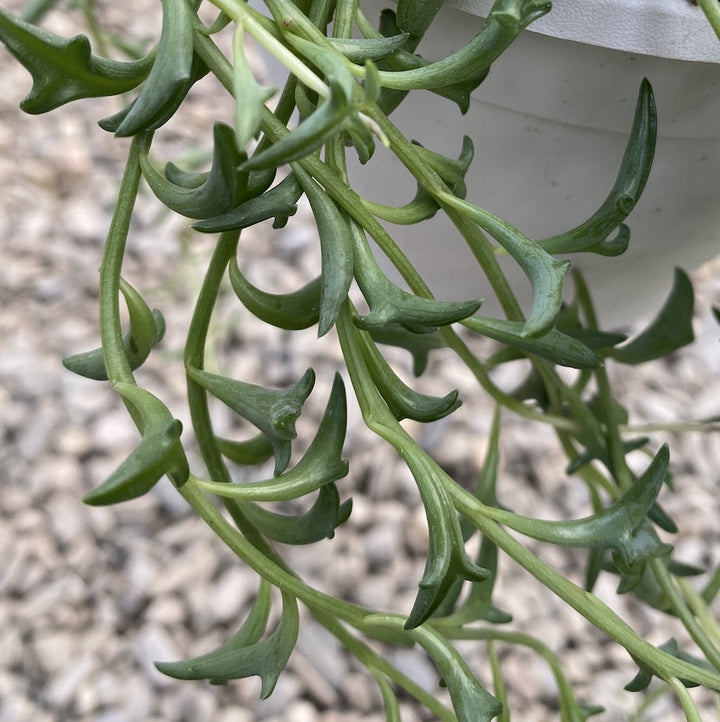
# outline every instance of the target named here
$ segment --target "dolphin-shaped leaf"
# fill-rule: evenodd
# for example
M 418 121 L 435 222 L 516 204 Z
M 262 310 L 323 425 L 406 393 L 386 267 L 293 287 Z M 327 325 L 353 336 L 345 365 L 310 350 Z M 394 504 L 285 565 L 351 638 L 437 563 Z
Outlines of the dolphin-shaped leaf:
M 0 9 L 0 39 L 8 49 L 31 73 L 33 81 L 32 90 L 19 105 L 25 112 L 33 114 L 44 113 L 76 99 L 122 94 L 132 89 L 145 80 L 153 64 L 154 58 L 153 53 L 137 61 L 121 62 L 92 55 L 89 39 L 81 34 L 72 38 L 63 38 L 22 20 Z
M 108 479 L 85 496 L 83 501 L 90 505 L 108 505 L 139 497 L 151 489 L 164 474 L 168 474 L 177 486 L 184 484 L 189 475 L 188 463 L 180 439 L 182 425 L 180 421 L 173 418 L 165 405 L 148 391 L 127 383 L 116 383 L 114 388 L 137 413 L 140 420 L 142 437 L 138 446 Z
M 165 330 L 165 321 L 160 311 L 150 309 L 142 297 L 131 285 L 121 278 L 120 289 L 127 303 L 129 318 L 129 331 L 123 338 L 123 348 L 129 364 L 132 370 L 139 368 L 149 355 L 152 349 L 162 340 Z M 63 364 L 67 369 L 87 378 L 98 380 L 108 380 L 102 348 L 97 348 L 92 350 L 74 355 L 63 359 Z
M 286 501 L 314 491 L 329 483 L 344 477 L 348 472 L 348 464 L 341 457 L 346 430 L 347 412 L 344 385 L 340 376 L 336 375 L 326 410 L 314 439 L 302 459 L 290 470 L 267 480 L 237 484 L 209 481 L 197 481 L 199 487 L 226 498 L 245 499 L 257 501 Z
M 188 376 L 263 432 L 272 443 L 275 456 L 275 475 L 282 473 L 289 462 L 291 450 L 291 440 L 296 437 L 295 422 L 301 412 L 302 406 L 313 387 L 315 378 L 313 370 L 309 369 L 298 382 L 289 389 L 281 390 L 269 389 L 256 385 L 229 378 L 192 367 L 187 367 Z

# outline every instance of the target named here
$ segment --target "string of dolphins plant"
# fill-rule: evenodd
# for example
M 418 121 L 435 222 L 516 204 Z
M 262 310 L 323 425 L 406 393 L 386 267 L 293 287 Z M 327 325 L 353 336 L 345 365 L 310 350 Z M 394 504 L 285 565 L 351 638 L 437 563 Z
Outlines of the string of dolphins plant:
M 126 502 L 145 494 L 164 476 L 232 551 L 259 576 L 258 596 L 236 635 L 219 648 L 188 661 L 156 663 L 170 677 L 221 682 L 258 674 L 263 698 L 270 695 L 296 644 L 301 604 L 363 664 L 379 685 L 389 722 L 400 720 L 399 691 L 414 698 L 440 720 L 511 719 L 497 644 L 526 646 L 548 662 L 558 685 L 560 718 L 579 722 L 603 710 L 579 703 L 554 653 L 540 639 L 513 630 L 493 593 L 500 555 L 510 557 L 631 655 L 639 669 L 626 688 L 641 693 L 655 676 L 676 694 L 687 720 L 701 719 L 687 687 L 720 690 L 720 633 L 709 609 L 720 587 L 718 568 L 699 592 L 685 578 L 703 571 L 676 561 L 658 533 L 678 530 L 657 499 L 671 483 L 668 448 L 628 433 L 626 412 L 612 394 L 604 363 L 639 364 L 663 356 L 692 341 L 693 289 L 685 273 L 678 270 L 668 300 L 652 323 L 633 340 L 598 329 L 589 289 L 574 271 L 574 301 L 562 303 L 570 263 L 553 257 L 559 253 L 621 254 L 630 242 L 626 219 L 643 191 L 655 148 L 656 114 L 650 82 L 642 82 L 624 156 L 610 194 L 587 222 L 550 238 L 534 240 L 466 199 L 465 174 L 473 158 L 473 144 L 465 137 L 458 158 L 448 158 L 408 140 L 389 117 L 409 92 L 432 91 L 466 112 L 471 94 L 521 31 L 552 8 L 547 0 L 497 0 L 479 32 L 466 46 L 440 61 L 429 62 L 414 52 L 443 0 L 399 0 L 395 9 L 384 11 L 376 28 L 358 0 L 265 0 L 267 16 L 240 0 L 162 0 L 162 33 L 148 53 L 120 60 L 94 54 L 87 36 L 59 37 L 34 24 L 53 3 L 34 3 L 21 18 L 0 10 L 0 39 L 32 75 L 32 88 L 20 107 L 28 113 L 44 113 L 73 100 L 136 93 L 118 114 L 98 121 L 103 129 L 131 142 L 100 269 L 100 348 L 66 358 L 67 369 L 113 386 L 142 435 L 137 447 L 113 474 L 84 498 L 91 506 Z M 306 454 L 290 468 L 295 426 L 316 379 L 311 368 L 288 389 L 267 388 L 204 370 L 208 333 L 222 281 L 228 276 L 242 306 L 266 323 L 290 331 L 316 327 L 320 337 L 335 329 L 349 380 L 367 426 L 398 452 L 412 473 L 426 514 L 429 542 L 425 571 L 411 609 L 375 610 L 327 595 L 298 577 L 274 544 L 311 544 L 331 536 L 351 515 L 349 464 L 343 457 L 349 389 L 337 373 L 321 421 Z M 135 199 L 143 179 L 165 207 L 191 219 L 196 232 L 219 235 L 189 325 L 184 353 L 189 411 L 205 469 L 191 469 L 186 452 L 187 432 L 160 398 L 138 384 L 134 374 L 164 337 L 164 320 L 122 274 Z M 409 350 L 418 377 L 435 349 L 448 348 L 464 362 L 495 411 L 486 459 L 474 490 L 461 487 L 411 436 L 400 421 L 432 422 L 452 414 L 462 402 L 455 390 L 440 398 L 421 394 L 401 380 L 382 350 L 388 343 Z M 501 409 L 552 426 L 568 458 L 567 472 L 585 486 L 595 513 L 585 518 L 550 522 L 517 514 L 498 501 Z M 484 316 L 480 298 L 457 303 L 437 300 L 390 236 L 382 221 L 418 225 L 438 213 L 446 213 L 480 264 L 507 318 Z M 268 220 L 282 229 L 306 195 L 317 226 L 322 261 L 317 279 L 283 296 L 252 285 L 235 256 L 241 231 Z M 151 157 L 153 137 L 182 105 L 192 86 L 210 72 L 220 80 L 234 109 L 234 125 L 214 124 L 212 165 L 207 172 L 189 172 L 169 163 L 160 171 Z M 618 575 L 618 590 L 680 619 L 701 653 L 691 655 L 672 639 L 658 647 L 647 642 L 591 592 L 602 570 Z M 347 154 L 369 164 L 380 142 L 402 162 L 417 183 L 414 200 L 398 208 L 368 201 L 348 183 Z M 435 665 L 452 702 L 449 708 L 377 653 L 370 640 L 421 646 Z M 543 561 L 522 542 L 523 537 L 588 550 L 585 586 L 581 588 Z M 280 93 L 257 82 L 244 51 L 248 36 L 288 69 L 288 81 Z M 217 436 L 210 411 L 210 398 L 219 399 L 257 432 L 244 442 Z M 532 308 L 526 317 L 496 259 L 498 248 L 516 260 L 533 288 Z M 485 644 L 494 682 L 492 692 L 484 688 L 452 642 L 469 639 Z M 510 392 L 493 382 L 491 369 L 524 357 L 533 368 L 523 388 Z M 273 459 L 274 476 L 236 483 L 236 466 L 249 468 Z M 368 237 L 398 270 L 410 290 L 399 288 L 377 264 Z M 312 500 L 306 512 L 289 517 L 262 504 L 304 498 Z M 496 340 L 498 350 L 485 359 L 474 355 L 467 340 L 473 334 Z M 650 459 L 643 474 L 633 473 L 626 455 L 641 449 Z M 283 601 L 278 625 L 268 629 L 274 587 Z M 231 31 L 232 57 L 221 52 L 215 35 Z M 207 25 L 198 18 L 201 3 L 216 8 L 216 19 Z M 349 300 L 353 280 L 363 295 L 366 310 Z M 574 382 L 564 382 L 556 367 L 580 369 Z M 480 535 L 479 553 L 471 559 L 466 542 Z M 128 310 L 128 328 L 121 326 L 121 298 Z

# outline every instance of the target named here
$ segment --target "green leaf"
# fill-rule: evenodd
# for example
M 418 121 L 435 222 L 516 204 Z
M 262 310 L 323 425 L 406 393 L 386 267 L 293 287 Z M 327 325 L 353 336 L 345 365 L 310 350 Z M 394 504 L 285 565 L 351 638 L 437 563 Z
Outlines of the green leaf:
M 143 131 L 156 129 L 166 122 L 175 112 L 187 93 L 194 79 L 193 25 L 190 7 L 186 0 L 162 0 L 163 18 L 161 34 L 152 68 L 137 97 L 114 131 L 116 135 L 122 137 L 131 136 Z
M 340 376 L 336 375 L 323 419 L 313 440 L 302 459 L 290 471 L 277 475 L 273 479 L 237 484 L 209 481 L 197 481 L 198 485 L 205 490 L 225 498 L 244 499 L 255 501 L 286 501 L 305 495 L 347 475 L 349 465 L 341 457 L 346 430 L 347 418 L 347 410 L 344 386 Z
M 303 403 L 311 392 L 315 378 L 313 370 L 309 369 L 295 385 L 285 390 L 275 390 L 214 374 L 189 366 L 187 370 L 188 376 L 263 432 L 273 445 L 275 457 L 275 475 L 282 473 L 289 463 L 291 451 L 291 440 L 296 437 L 295 422 L 301 412 Z
M 496 239 L 500 244 L 516 261 L 532 284 L 532 305 L 530 313 L 522 331 L 522 335 L 531 338 L 539 337 L 550 331 L 561 309 L 563 294 L 564 279 L 570 265 L 568 261 L 560 261 L 552 257 L 537 244 L 506 222 L 494 215 L 446 192 L 442 192 L 438 197 L 440 201 L 461 211 Z
M 494 624 L 509 623 L 513 616 L 497 608 L 492 601 L 492 595 L 497 575 L 498 552 L 497 545 L 488 538 L 483 536 L 476 560 L 476 564 L 490 572 L 488 578 L 480 582 L 472 582 L 468 595 L 462 605 L 442 622 L 461 626 L 469 622 L 484 620 Z M 496 492 L 496 486 L 499 462 L 500 415 L 499 408 L 496 408 L 490 432 L 486 456 L 479 477 L 475 495 L 485 505 L 500 508 Z M 472 527 L 468 530 L 472 532 Z
M 26 68 L 32 75 L 33 83 L 32 90 L 19 105 L 25 112 L 33 114 L 44 113 L 76 99 L 122 94 L 136 87 L 147 77 L 153 62 L 152 54 L 134 62 L 120 62 L 92 55 L 89 39 L 81 34 L 72 38 L 63 38 L 17 18 L 0 8 L 0 39 L 8 49 Z
M 458 391 L 454 390 L 442 398 L 419 393 L 405 384 L 398 376 L 379 351 L 376 346 L 368 337 L 363 334 L 359 337 L 362 343 L 362 351 L 369 370 L 380 393 L 397 420 L 408 418 L 425 423 L 440 419 L 454 412 L 462 404 L 458 398 Z
M 625 364 L 636 365 L 665 356 L 680 348 L 693 342 L 694 338 L 692 323 L 694 308 L 694 293 L 691 280 L 683 270 L 676 267 L 673 286 L 670 295 L 657 316 L 646 329 L 623 346 L 615 349 L 612 356 L 615 360 Z
M 573 368 L 586 369 L 598 368 L 602 366 L 602 361 L 592 350 L 579 341 L 553 328 L 544 335 L 536 338 L 529 338 L 523 334 L 524 324 L 520 322 L 494 319 L 478 316 L 474 316 L 461 321 L 463 325 L 478 333 L 518 349 L 547 359 L 560 365 Z
M 140 419 L 142 437 L 138 446 L 108 479 L 85 496 L 83 500 L 88 505 L 108 505 L 136 498 L 148 492 L 163 475 L 169 474 L 177 487 L 183 485 L 189 476 L 189 467 L 180 439 L 182 425 L 180 421 L 173 418 L 165 405 L 149 392 L 132 384 L 116 383 L 113 387 L 137 413 Z
M 458 722 L 488 722 L 501 713 L 503 705 L 483 688 L 464 660 L 451 644 L 436 631 L 423 628 L 414 632 L 416 639 L 425 650 L 437 667 L 448 690 Z
M 643 474 L 624 495 L 596 514 L 579 520 L 555 522 L 529 518 L 501 510 L 495 511 L 495 518 L 516 531 L 539 540 L 566 546 L 597 547 L 615 549 L 625 565 L 634 565 L 650 558 L 666 555 L 673 547 L 661 542 L 646 517 L 658 494 L 668 473 L 669 455 L 668 447 L 664 445 Z
M 429 359 L 429 355 L 432 350 L 443 348 L 445 345 L 439 333 L 416 334 L 409 331 L 401 325 L 391 323 L 381 327 L 370 328 L 369 332 L 374 341 L 378 343 L 400 347 L 410 352 L 413 360 L 413 372 L 416 377 L 421 376 L 425 370 Z
M 419 589 L 411 611 L 406 620 L 405 628 L 409 630 L 417 627 L 430 618 L 453 587 L 458 577 L 473 581 L 481 581 L 487 578 L 490 572 L 471 561 L 467 554 L 456 511 L 438 476 L 439 469 L 425 456 L 407 454 L 406 460 L 418 486 L 426 513 L 429 536 L 429 549 L 423 576 L 419 584 Z
M 611 256 L 618 255 L 626 251 L 630 238 L 630 231 L 623 223 L 638 201 L 644 189 L 653 162 L 657 131 L 657 117 L 652 89 L 647 79 L 643 79 L 640 88 L 631 132 L 616 180 L 608 196 L 597 211 L 585 222 L 565 233 L 541 240 L 539 244 L 549 253 L 568 253 L 585 251 Z M 608 237 L 617 228 L 617 236 L 608 242 Z
M 271 218 L 275 219 L 274 227 L 278 228 L 284 226 L 288 217 L 294 215 L 297 210 L 297 202 L 302 193 L 302 187 L 297 180 L 296 175 L 291 173 L 273 188 L 265 192 L 245 200 L 235 207 L 221 214 L 193 223 L 193 229 L 206 233 L 212 233 L 243 229 Z
M 323 277 L 319 276 L 298 290 L 287 294 L 270 294 L 259 289 L 250 283 L 241 272 L 234 258 L 229 265 L 229 277 L 234 291 L 245 307 L 258 318 L 271 325 L 288 330 L 298 330 L 308 328 L 318 322 L 322 281 Z
M 300 166 L 295 165 L 293 169 L 307 196 L 313 212 L 320 239 L 321 261 L 321 279 L 318 336 L 323 336 L 332 328 L 345 301 L 353 278 L 353 254 L 351 229 L 348 220 L 321 187 Z
M 288 661 L 296 642 L 299 629 L 299 618 L 297 602 L 289 593 L 282 593 L 283 603 L 281 620 L 277 627 L 267 638 L 260 641 L 249 642 L 256 634 L 259 625 L 254 618 L 252 628 L 247 632 L 244 624 L 237 635 L 216 650 L 184 662 L 168 663 L 154 663 L 158 670 L 167 675 L 178 679 L 191 680 L 207 679 L 213 684 L 224 684 L 232 679 L 238 679 L 256 675 L 261 678 L 261 700 L 269 697 Z M 262 621 L 262 616 L 268 614 L 265 610 L 270 604 L 266 602 L 258 614 L 258 621 Z
M 243 514 L 265 536 L 282 544 L 301 545 L 311 544 L 326 538 L 331 539 L 334 535 L 335 529 L 348 519 L 352 508 L 352 500 L 340 504 L 337 486 L 331 482 L 321 487 L 316 500 L 309 510 L 303 514 L 294 516 L 271 512 L 254 504 L 249 504 L 243 507 Z
M 224 456 L 234 462 L 243 465 L 252 465 L 261 463 L 272 457 L 274 452 L 272 443 L 267 436 L 261 433 L 252 438 L 244 441 L 232 441 L 227 439 L 216 437 L 217 447 Z
M 392 324 L 399 324 L 411 332 L 421 334 L 436 331 L 438 327 L 448 325 L 471 316 L 480 307 L 482 300 L 474 300 L 462 302 L 439 301 L 414 295 L 399 288 L 386 276 L 373 256 L 362 229 L 350 220 L 351 239 L 354 257 L 354 275 L 362 292 L 370 307 L 370 313 L 354 317 L 354 321 L 358 327 L 367 330 Z
M 165 206 L 186 217 L 202 219 L 213 217 L 226 212 L 238 204 L 243 190 L 247 183 L 247 173 L 244 178 L 239 177 L 237 168 L 245 156 L 237 150 L 233 130 L 228 126 L 220 122 L 214 124 L 214 151 L 212 167 L 202 184 L 190 188 L 173 183 L 154 168 L 145 154 L 140 155 L 140 163 L 145 178 L 154 194 Z
M 148 357 L 152 349 L 162 340 L 165 330 L 165 321 L 160 311 L 150 309 L 142 297 L 131 285 L 121 278 L 120 289 L 126 301 L 129 315 L 129 331 L 123 338 L 123 348 L 131 369 L 134 370 L 140 367 Z M 103 349 L 98 348 L 65 358 L 62 363 L 67 369 L 84 377 L 96 380 L 108 380 Z

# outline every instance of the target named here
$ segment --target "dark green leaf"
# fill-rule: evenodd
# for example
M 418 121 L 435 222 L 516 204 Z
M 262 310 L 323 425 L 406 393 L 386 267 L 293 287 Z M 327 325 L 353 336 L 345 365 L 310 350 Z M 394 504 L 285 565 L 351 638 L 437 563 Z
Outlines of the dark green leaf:
M 318 322 L 320 303 L 322 278 L 319 276 L 298 290 L 287 294 L 272 294 L 262 291 L 250 283 L 241 272 L 234 258 L 229 265 L 229 275 L 232 287 L 239 299 L 249 311 L 266 323 L 288 330 L 298 330 L 308 328 Z
M 152 68 L 137 97 L 114 131 L 117 136 L 131 136 L 143 131 L 155 129 L 165 123 L 175 112 L 187 93 L 193 81 L 193 63 L 194 57 L 192 16 L 189 4 L 184 0 L 162 0 L 163 18 L 161 35 Z
M 283 593 L 283 607 L 280 622 L 270 636 L 263 640 L 248 644 L 248 635 L 244 626 L 235 637 L 214 651 L 184 662 L 168 663 L 154 663 L 159 671 L 173 678 L 191 680 L 207 679 L 213 684 L 223 684 L 231 680 L 257 675 L 261 678 L 261 700 L 269 697 L 287 663 L 296 642 L 299 628 L 299 617 L 296 599 L 289 594 Z
M 630 230 L 622 223 L 634 207 L 642 194 L 652 165 L 656 143 L 657 121 L 654 99 L 650 83 L 644 78 L 639 92 L 632 129 L 615 183 L 608 196 L 598 210 L 585 222 L 565 233 L 538 242 L 550 253 L 567 253 L 585 251 L 611 256 L 623 253 L 627 248 L 630 238 Z M 617 228 L 617 236 L 608 242 L 608 237 Z
M 341 505 L 336 485 L 330 482 L 320 488 L 316 501 L 308 511 L 298 516 L 293 516 L 271 512 L 251 503 L 243 507 L 243 512 L 247 519 L 259 529 L 264 536 L 283 544 L 302 545 L 312 544 L 325 538 L 333 538 L 336 528 L 346 521 L 351 513 L 352 501 L 348 500 Z
M 321 261 L 321 279 L 318 336 L 323 336 L 332 328 L 345 301 L 353 278 L 353 259 L 352 236 L 348 220 L 321 187 L 299 166 L 295 165 L 293 169 L 307 196 L 313 212 L 320 239 Z
M 636 365 L 665 356 L 694 341 L 692 322 L 694 307 L 694 293 L 691 280 L 683 270 L 676 268 L 673 287 L 669 296 L 658 315 L 647 328 L 625 345 L 615 349 L 611 357 L 622 363 Z
M 314 439 L 302 459 L 291 470 L 276 476 L 272 479 L 238 484 L 230 484 L 222 482 L 202 481 L 197 482 L 202 488 L 225 498 L 246 499 L 257 501 L 285 501 L 305 495 L 347 475 L 349 466 L 342 458 L 342 449 L 346 431 L 347 411 L 344 387 L 341 377 L 336 375 L 325 413 Z M 285 402 L 285 414 L 293 414 L 293 420 L 299 412 L 299 405 L 296 414 L 294 401 Z
M 202 184 L 190 188 L 175 184 L 156 170 L 144 154 L 140 156 L 140 162 L 145 178 L 154 194 L 163 204 L 177 213 L 192 218 L 205 219 L 225 213 L 239 203 L 242 191 L 247 185 L 248 174 L 240 177 L 237 168 L 245 156 L 237 151 L 233 129 L 222 123 L 214 123 L 214 151 L 212 168 Z
M 669 454 L 667 446 L 663 446 L 640 478 L 623 496 L 595 515 L 578 520 L 554 522 L 523 517 L 509 512 L 496 511 L 498 520 L 515 530 L 533 538 L 559 545 L 610 548 L 618 552 L 622 561 L 627 565 L 632 565 L 653 557 L 663 556 L 671 550 L 671 546 L 660 541 L 646 517 L 658 494 L 668 472 Z
M 570 265 L 568 261 L 559 261 L 548 254 L 536 243 L 506 222 L 485 210 L 464 201 L 444 191 L 439 197 L 442 202 L 459 210 L 470 218 L 497 240 L 500 244 L 515 260 L 529 279 L 532 286 L 532 305 L 529 316 L 523 327 L 522 335 L 529 338 L 535 338 L 545 335 L 551 330 L 562 305 L 564 279 Z
M 136 498 L 148 492 L 163 475 L 168 474 L 177 486 L 184 484 L 189 475 L 189 468 L 180 439 L 182 425 L 180 421 L 173 418 L 165 405 L 150 393 L 132 384 L 116 383 L 113 387 L 137 413 L 140 417 L 142 438 L 138 446 L 109 478 L 84 497 L 83 501 L 90 505 L 108 505 Z
M 193 229 L 206 233 L 212 233 L 243 229 L 275 217 L 275 228 L 284 226 L 288 217 L 294 215 L 297 210 L 297 201 L 302 194 L 302 187 L 297 180 L 295 174 L 290 174 L 273 188 L 268 191 L 245 200 L 235 207 L 219 215 L 199 221 L 193 224 Z M 251 181 L 254 174 L 250 173 Z
M 405 384 L 397 375 L 370 339 L 361 336 L 363 354 L 369 370 L 380 393 L 396 419 L 401 420 L 407 418 L 426 423 L 440 419 L 452 413 L 461 405 L 456 389 L 442 398 L 419 393 Z
M 303 403 L 311 392 L 315 378 L 313 370 L 309 369 L 295 385 L 285 390 L 275 390 L 228 378 L 191 367 L 187 367 L 189 377 L 262 431 L 272 443 L 275 456 L 275 475 L 282 473 L 289 463 L 291 451 L 291 440 L 296 437 L 295 422 L 301 412 Z
M 123 348 L 131 369 L 134 370 L 140 367 L 148 357 L 152 349 L 162 340 L 165 330 L 165 321 L 160 311 L 150 309 L 140 295 L 131 285 L 121 278 L 120 289 L 127 303 L 129 318 L 129 331 L 123 338 Z M 74 355 L 63 359 L 63 364 L 67 369 L 84 377 L 96 380 L 107 380 L 103 348 L 97 348 L 90 351 Z
M 31 73 L 33 80 L 32 90 L 19 105 L 25 112 L 35 114 L 47 112 L 65 103 L 82 98 L 115 95 L 125 93 L 138 85 L 147 77 L 153 62 L 152 55 L 135 62 L 119 62 L 92 55 L 89 39 L 81 35 L 70 38 L 63 38 L 21 20 L 0 9 L 0 39 L 8 49 Z
M 436 331 L 439 326 L 448 325 L 466 318 L 476 312 L 483 301 L 475 300 L 461 302 L 439 301 L 414 295 L 399 288 L 386 276 L 373 256 L 362 229 L 353 222 L 350 222 L 351 239 L 354 256 L 354 274 L 360 288 L 370 307 L 370 314 L 357 316 L 354 320 L 357 326 L 366 330 L 383 327 L 389 324 L 399 324 L 411 332 L 421 334 Z
M 602 364 L 601 359 L 589 348 L 579 341 L 553 328 L 544 335 L 536 338 L 529 338 L 523 334 L 524 324 L 520 322 L 493 319 L 479 316 L 473 316 L 462 321 L 463 325 L 483 335 L 526 352 L 548 359 L 557 364 L 574 368 L 586 369 L 599 368 Z
M 225 457 L 236 463 L 243 465 L 252 465 L 261 463 L 272 457 L 274 452 L 272 443 L 267 436 L 261 433 L 251 439 L 243 441 L 233 441 L 226 439 L 216 437 L 216 442 L 219 450 Z

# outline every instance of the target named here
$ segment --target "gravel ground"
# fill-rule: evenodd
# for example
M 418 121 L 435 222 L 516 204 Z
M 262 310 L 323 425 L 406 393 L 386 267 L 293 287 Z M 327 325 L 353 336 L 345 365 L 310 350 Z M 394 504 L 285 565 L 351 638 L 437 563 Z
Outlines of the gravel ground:
M 95 119 L 115 111 L 112 101 L 91 101 L 36 118 L 21 115 L 16 106 L 29 87 L 28 76 L 2 53 L 3 92 L 0 98 L 0 339 L 1 476 L 0 515 L 0 624 L 4 641 L 0 658 L 0 718 L 5 722 L 68 720 L 103 722 L 271 722 L 374 722 L 384 719 L 379 693 L 363 671 L 314 623 L 305 625 L 289 667 L 269 700 L 258 702 L 259 683 L 253 678 L 222 687 L 173 681 L 154 671 L 152 660 L 176 660 L 211 648 L 232 634 L 252 600 L 257 581 L 188 510 L 166 481 L 138 501 L 110 508 L 85 508 L 79 498 L 112 471 L 134 445 L 136 436 L 128 416 L 108 389 L 65 372 L 61 358 L 96 345 L 97 271 L 125 145 L 96 129 Z M 340 493 L 354 498 L 354 514 L 332 540 L 307 549 L 287 549 L 287 558 L 320 589 L 381 608 L 409 609 L 421 573 L 426 537 L 423 515 L 408 472 L 364 431 L 357 410 L 351 407 L 347 451 L 354 463 Z M 144 191 L 132 235 L 126 275 L 167 316 L 167 339 L 141 372 L 142 382 L 158 390 L 184 422 L 181 343 L 188 314 L 211 249 L 208 240 L 189 235 L 183 222 L 166 216 Z M 638 702 L 618 689 L 634 675 L 632 663 L 509 561 L 503 565 L 497 598 L 515 615 L 514 629 L 536 632 L 561 656 L 583 699 L 608 707 L 601 720 L 624 720 Z M 635 423 L 720 414 L 720 347 L 708 306 L 720 298 L 720 263 L 698 272 L 697 343 L 663 362 L 632 370 L 610 369 Z M 312 364 L 319 376 L 308 414 L 316 419 L 339 357 L 333 340 L 266 329 L 241 312 L 226 292 L 220 306 L 213 363 L 247 380 L 283 386 Z M 720 446 L 716 436 L 666 435 L 673 446 L 676 495 L 667 494 L 663 503 L 679 519 L 678 557 L 693 564 L 717 563 L 720 552 L 717 528 Z M 501 496 L 518 511 L 540 516 L 577 516 L 587 511 L 585 497 L 562 476 L 563 460 L 548 432 L 506 419 Z M 465 400 L 462 412 L 419 432 L 424 444 L 459 478 L 471 481 L 481 461 L 490 421 L 488 404 L 476 395 L 467 372 L 449 356 L 436 356 L 424 389 L 435 394 L 456 386 Z M 317 265 L 315 233 L 302 212 L 283 233 L 252 231 L 242 239 L 240 255 L 258 283 L 296 285 L 312 276 Z M 501 651 L 517 717 L 527 722 L 556 719 L 554 680 L 544 666 L 523 652 Z M 196 128 L 207 134 L 215 89 L 201 87 L 187 120 L 164 131 L 160 151 L 173 159 Z M 597 591 L 653 642 L 663 642 L 673 631 L 667 620 L 613 595 L 614 580 L 603 578 Z M 411 649 L 387 652 L 402 669 L 432 690 L 438 685 L 435 673 L 422 655 Z M 541 556 L 575 579 L 581 578 L 580 554 L 544 548 Z M 680 720 L 680 712 L 661 700 L 647 719 Z M 491 680 L 481 650 L 464 646 L 486 681 Z M 430 719 L 403 701 L 404 722 Z M 109 22 L 120 22 L 117 9 L 107 8 Z M 301 421 L 301 432 L 311 433 L 312 421 Z M 56 17 L 58 31 L 72 32 Z

